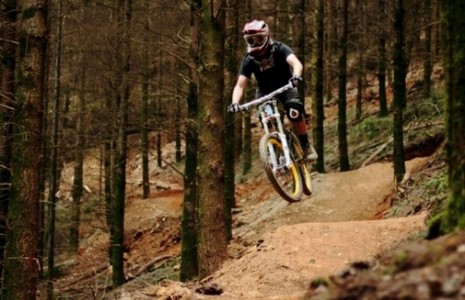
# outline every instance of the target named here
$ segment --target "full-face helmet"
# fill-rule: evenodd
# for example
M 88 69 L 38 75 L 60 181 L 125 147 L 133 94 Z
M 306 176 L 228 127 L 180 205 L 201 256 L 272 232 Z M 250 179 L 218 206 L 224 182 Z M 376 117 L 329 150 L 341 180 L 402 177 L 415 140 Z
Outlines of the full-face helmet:
M 254 20 L 245 24 L 243 31 L 244 38 L 247 44 L 247 51 L 252 55 L 257 57 L 263 54 L 267 49 L 270 43 L 270 39 L 269 28 L 267 24 L 263 21 L 259 20 Z

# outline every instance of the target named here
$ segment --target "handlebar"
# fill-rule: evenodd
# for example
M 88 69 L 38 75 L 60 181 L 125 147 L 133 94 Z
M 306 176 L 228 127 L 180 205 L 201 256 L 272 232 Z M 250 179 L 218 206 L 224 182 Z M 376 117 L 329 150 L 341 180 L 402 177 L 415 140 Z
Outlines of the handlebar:
M 288 90 L 293 88 L 293 86 L 291 82 L 289 82 L 289 83 L 282 87 L 268 94 L 239 106 L 240 111 L 244 111 L 249 110 L 254 107 L 256 107 L 263 103 L 272 98 L 276 95 L 284 92 Z

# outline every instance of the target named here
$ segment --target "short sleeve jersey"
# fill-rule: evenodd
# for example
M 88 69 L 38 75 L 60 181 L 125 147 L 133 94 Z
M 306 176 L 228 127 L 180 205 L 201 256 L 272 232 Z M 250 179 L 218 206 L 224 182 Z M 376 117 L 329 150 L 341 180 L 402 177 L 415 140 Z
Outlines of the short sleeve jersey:
M 244 58 L 240 70 L 240 74 L 250 78 L 253 73 L 258 85 L 258 92 L 261 94 L 267 94 L 287 84 L 292 75 L 290 67 L 286 60 L 287 57 L 293 53 L 292 49 L 288 46 L 280 42 L 273 41 L 270 48 L 270 55 L 260 61 L 256 59 L 248 53 Z

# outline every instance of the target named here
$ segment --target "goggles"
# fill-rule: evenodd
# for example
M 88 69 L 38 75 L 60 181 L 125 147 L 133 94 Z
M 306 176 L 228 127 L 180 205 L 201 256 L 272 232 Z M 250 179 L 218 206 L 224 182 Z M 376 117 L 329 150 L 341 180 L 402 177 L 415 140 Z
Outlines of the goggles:
M 244 38 L 246 42 L 249 47 L 257 47 L 262 45 L 266 42 L 267 36 L 264 34 L 259 34 L 255 35 L 245 36 Z

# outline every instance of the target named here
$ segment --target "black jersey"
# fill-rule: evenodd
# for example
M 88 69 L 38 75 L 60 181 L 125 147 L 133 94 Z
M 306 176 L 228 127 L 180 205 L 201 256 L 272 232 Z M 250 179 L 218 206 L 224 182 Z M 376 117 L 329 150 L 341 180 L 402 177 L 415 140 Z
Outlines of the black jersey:
M 248 54 L 244 57 L 240 70 L 240 74 L 250 78 L 251 78 L 252 73 L 257 80 L 259 94 L 267 94 L 287 84 L 292 75 L 290 67 L 286 60 L 287 57 L 293 53 L 292 49 L 288 46 L 280 42 L 272 41 L 267 53 L 263 58 L 259 60 Z

